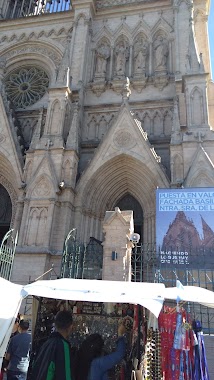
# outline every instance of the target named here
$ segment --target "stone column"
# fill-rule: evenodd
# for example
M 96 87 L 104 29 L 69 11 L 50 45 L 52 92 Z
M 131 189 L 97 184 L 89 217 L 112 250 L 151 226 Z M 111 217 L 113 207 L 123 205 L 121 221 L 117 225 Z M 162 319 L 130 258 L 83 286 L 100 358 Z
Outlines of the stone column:
M 152 75 L 153 71 L 154 73 L 154 68 L 152 64 L 153 60 L 153 55 L 152 42 L 150 42 L 149 47 L 149 75 Z
M 110 67 L 109 78 L 112 79 L 113 77 L 113 66 L 114 52 L 114 48 L 115 47 L 111 46 L 111 50 L 110 63 Z
M 50 198 L 49 201 L 50 202 L 48 210 L 47 221 L 47 229 L 46 233 L 47 245 L 48 249 L 50 247 L 51 239 L 51 235 L 53 223 L 54 212 L 55 206 L 55 199 Z
M 108 211 L 106 212 L 103 224 L 103 230 L 105 238 L 103 245 L 103 272 L 102 279 L 104 280 L 127 281 L 131 281 L 131 260 L 132 244 L 129 239 L 130 235 L 134 232 L 133 211 L 121 211 L 117 206 L 114 211 Z
M 28 213 L 30 201 L 29 199 L 24 199 L 24 206 L 23 210 L 22 219 L 20 230 L 19 237 L 19 244 L 20 246 L 25 244 L 26 233 L 28 228 L 28 225 L 29 221 L 27 217 L 28 215 Z
M 176 73 L 180 73 L 180 64 L 179 47 L 179 33 L 178 16 L 179 10 L 178 6 L 174 6 L 173 8 L 174 14 L 174 20 L 175 38 L 175 61 L 176 59 L 175 66 L 175 71 Z
M 129 77 L 133 76 L 132 75 L 132 69 L 133 55 L 133 45 L 130 46 L 130 50 L 129 65 Z

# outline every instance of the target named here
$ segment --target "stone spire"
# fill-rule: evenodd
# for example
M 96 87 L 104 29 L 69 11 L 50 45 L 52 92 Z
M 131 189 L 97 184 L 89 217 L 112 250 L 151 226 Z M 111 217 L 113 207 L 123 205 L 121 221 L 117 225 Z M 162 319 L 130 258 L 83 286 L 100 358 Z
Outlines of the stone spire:
M 198 73 L 199 73 L 200 69 L 199 57 L 198 54 L 196 44 L 194 29 L 193 21 L 191 17 L 190 21 L 189 32 L 189 43 L 188 52 L 186 58 L 186 68 L 187 74 Z
M 78 136 L 79 134 L 79 105 L 77 101 L 73 106 L 74 107 L 73 116 L 73 117 L 69 133 L 67 140 L 66 147 L 68 149 L 72 149 L 78 152 L 79 148 Z
M 68 35 L 67 42 L 63 56 L 59 67 L 57 73 L 56 78 L 56 82 L 57 86 L 62 87 L 71 87 L 70 84 L 71 86 L 70 65 L 70 53 L 71 37 L 72 36 Z

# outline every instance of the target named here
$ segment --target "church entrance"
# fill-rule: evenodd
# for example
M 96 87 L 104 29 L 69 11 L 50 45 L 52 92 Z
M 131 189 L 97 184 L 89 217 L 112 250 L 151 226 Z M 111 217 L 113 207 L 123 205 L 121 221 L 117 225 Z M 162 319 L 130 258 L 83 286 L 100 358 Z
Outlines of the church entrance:
M 134 226 L 134 232 L 139 234 L 141 238 L 141 243 L 143 240 L 143 211 L 141 206 L 137 200 L 130 194 L 127 194 L 121 198 L 117 203 L 115 206 L 115 207 L 119 207 L 121 211 L 129 210 L 133 210 Z
M 0 184 L 0 242 L 1 242 L 4 236 L 10 228 L 11 219 L 12 215 L 12 205 L 10 197 L 6 189 Z

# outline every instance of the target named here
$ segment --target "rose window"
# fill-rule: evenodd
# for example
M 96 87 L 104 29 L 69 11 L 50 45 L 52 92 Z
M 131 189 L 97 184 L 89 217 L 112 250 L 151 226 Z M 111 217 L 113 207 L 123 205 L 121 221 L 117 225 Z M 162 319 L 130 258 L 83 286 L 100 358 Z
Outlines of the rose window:
M 33 67 L 22 67 L 12 72 L 6 77 L 5 82 L 5 88 L 7 95 L 9 99 L 12 103 L 15 108 L 25 108 L 34 104 L 43 97 L 46 92 L 49 85 L 49 79 L 47 73 L 43 70 L 39 68 Z

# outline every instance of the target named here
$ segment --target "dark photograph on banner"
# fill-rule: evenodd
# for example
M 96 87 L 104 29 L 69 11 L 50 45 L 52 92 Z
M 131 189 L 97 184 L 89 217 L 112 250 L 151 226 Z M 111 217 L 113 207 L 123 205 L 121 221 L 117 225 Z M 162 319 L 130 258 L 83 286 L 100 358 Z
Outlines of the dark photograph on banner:
M 206 268 L 211 269 L 214 265 L 214 188 L 189 188 L 187 189 L 157 189 L 156 194 L 156 240 L 158 257 L 160 264 L 177 267 Z

